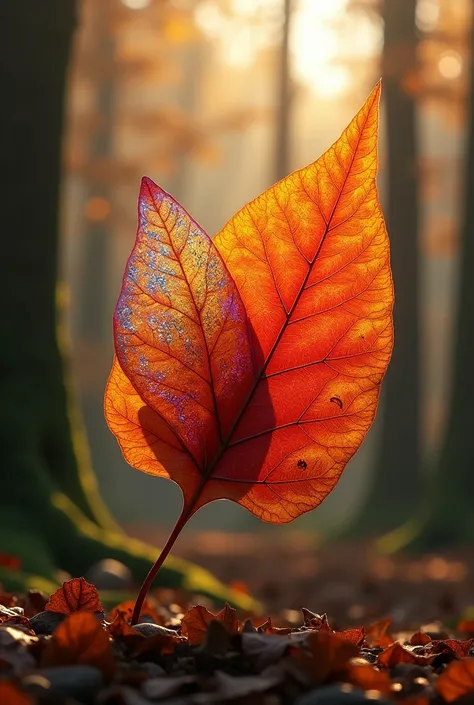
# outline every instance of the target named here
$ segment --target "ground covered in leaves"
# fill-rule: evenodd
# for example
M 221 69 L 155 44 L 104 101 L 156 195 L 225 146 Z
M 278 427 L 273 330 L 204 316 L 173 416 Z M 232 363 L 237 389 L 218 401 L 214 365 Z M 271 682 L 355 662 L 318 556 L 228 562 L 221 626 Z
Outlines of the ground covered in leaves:
M 227 605 L 217 612 L 188 601 L 181 594 L 156 594 L 146 602 L 139 625 L 129 626 L 134 602 L 125 602 L 106 611 L 96 588 L 81 577 L 66 581 L 52 597 L 34 590 L 23 596 L 0 593 L 0 705 L 32 705 L 38 703 L 120 705 L 229 703 L 279 705 L 353 704 L 374 701 L 404 705 L 427 705 L 474 702 L 474 620 L 466 619 L 449 628 L 439 622 L 421 626 L 417 631 L 396 631 L 389 617 L 346 629 L 331 624 L 331 618 L 306 608 L 278 613 L 266 618 L 242 614 Z

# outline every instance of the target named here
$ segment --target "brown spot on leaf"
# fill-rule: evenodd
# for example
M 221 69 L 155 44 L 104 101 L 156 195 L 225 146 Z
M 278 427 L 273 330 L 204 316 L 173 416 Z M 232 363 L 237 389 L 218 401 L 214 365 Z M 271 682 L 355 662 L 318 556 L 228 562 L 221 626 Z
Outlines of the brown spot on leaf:
M 343 406 L 343 403 L 339 396 L 334 396 L 330 398 L 330 402 L 332 403 L 336 403 L 339 407 L 341 410 Z
M 297 467 L 302 470 L 304 470 L 307 468 L 307 464 L 305 460 L 301 459 L 297 461 Z

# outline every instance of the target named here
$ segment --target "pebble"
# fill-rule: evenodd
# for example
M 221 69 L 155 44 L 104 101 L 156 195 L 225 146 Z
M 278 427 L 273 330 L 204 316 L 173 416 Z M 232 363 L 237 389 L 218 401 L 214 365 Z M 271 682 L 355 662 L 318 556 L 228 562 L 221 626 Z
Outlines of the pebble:
M 55 630 L 66 617 L 66 614 L 47 611 L 43 611 L 31 617 L 29 621 L 32 629 L 34 630 L 36 634 L 47 635 L 53 634 Z
M 87 572 L 85 576 L 86 580 L 96 586 L 98 590 L 128 590 L 132 588 L 133 584 L 133 580 L 131 572 L 127 566 L 120 562 L 113 559 L 105 559 L 93 565 Z
M 102 673 L 92 666 L 78 665 L 76 666 L 64 666 L 38 669 L 33 675 L 23 677 L 23 686 L 31 692 L 38 695 L 47 691 L 49 695 L 60 697 L 69 697 L 74 698 L 84 703 L 93 703 L 98 692 L 103 684 Z
M 166 636 L 177 636 L 176 631 L 168 629 L 164 627 L 151 623 L 144 622 L 138 624 L 133 627 L 136 631 L 146 637 L 150 637 L 155 636 L 159 634 Z

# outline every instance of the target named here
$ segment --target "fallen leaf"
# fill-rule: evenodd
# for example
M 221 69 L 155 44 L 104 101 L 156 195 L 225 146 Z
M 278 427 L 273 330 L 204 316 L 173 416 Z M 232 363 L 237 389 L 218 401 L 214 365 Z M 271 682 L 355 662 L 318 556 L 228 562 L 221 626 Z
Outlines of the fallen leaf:
M 385 648 L 391 645 L 395 641 L 387 632 L 391 624 L 391 618 L 385 618 L 371 623 L 365 627 L 365 638 L 369 646 L 374 647 L 380 647 Z
M 403 663 L 408 663 L 422 665 L 427 665 L 431 664 L 434 658 L 434 655 L 425 656 L 416 654 L 411 650 L 398 642 L 394 642 L 382 652 L 378 656 L 378 664 L 386 668 L 392 668 L 397 665 Z
M 128 622 L 125 618 L 123 613 L 117 612 L 113 621 L 107 624 L 108 631 L 112 637 L 120 639 L 129 637 L 137 640 L 138 641 L 143 640 L 145 637 L 135 630 Z
M 321 615 L 313 612 L 306 608 L 302 608 L 302 612 L 304 621 L 304 625 L 309 628 L 320 629 L 329 631 L 333 631 L 328 623 L 328 619 L 326 613 Z
M 72 612 L 58 627 L 45 648 L 41 658 L 41 666 L 46 667 L 83 664 L 93 666 L 101 671 L 106 681 L 110 681 L 115 673 L 115 661 L 108 634 L 92 612 Z
M 436 689 L 446 702 L 453 702 L 465 694 L 474 692 L 474 658 L 464 658 L 466 659 L 452 661 L 438 678 L 435 685 Z
M 104 612 L 97 589 L 82 577 L 66 581 L 50 598 L 46 604 L 45 609 L 47 611 L 69 614 L 80 611 L 99 612 Z
M 151 661 L 154 657 L 172 653 L 179 642 L 185 640 L 177 635 L 161 634 L 156 634 L 156 635 L 145 638 L 136 644 L 131 653 L 132 658 Z
M 335 632 L 336 635 L 360 647 L 364 643 L 365 637 L 365 632 L 363 627 L 357 628 L 347 629 L 341 632 Z
M 265 521 L 283 524 L 316 507 L 334 487 L 347 463 L 359 447 L 374 418 L 382 379 L 391 356 L 393 291 L 389 262 L 389 244 L 376 189 L 379 84 L 341 137 L 320 159 L 276 184 L 237 213 L 213 241 L 171 196 L 146 178 L 141 185 L 137 239 L 127 265 L 114 318 L 115 358 L 106 391 L 105 410 L 107 421 L 129 463 L 150 474 L 172 479 L 180 485 L 184 498 L 186 520 L 201 506 L 219 498 L 234 500 Z
M 21 569 L 21 561 L 18 557 L 12 556 L 3 552 L 0 552 L 0 566 L 6 568 L 10 570 L 17 571 Z
M 4 705 L 34 705 L 34 701 L 30 695 L 22 691 L 15 685 L 6 681 L 0 681 L 0 702 Z
M 428 644 L 432 641 L 431 637 L 424 632 L 420 631 L 414 633 L 410 639 L 410 644 L 413 645 L 424 646 Z
M 451 653 L 456 657 L 460 659 L 468 656 L 474 642 L 472 638 L 468 640 L 459 640 L 451 639 L 435 640 L 433 643 L 433 653 Z
M 208 625 L 213 619 L 222 622 L 225 626 L 229 633 L 237 632 L 239 627 L 239 622 L 236 610 L 227 605 L 223 608 L 219 613 L 215 615 L 201 605 L 196 605 L 186 612 L 182 619 L 182 634 L 187 637 L 190 644 L 198 644 L 202 642 L 205 636 Z
M 391 693 L 391 680 L 386 672 L 378 670 L 369 664 L 356 664 L 350 663 L 347 669 L 346 680 L 350 683 L 365 691 L 370 690 L 375 690 L 387 694 Z
M 131 621 L 132 616 L 135 605 L 135 601 L 127 600 L 114 607 L 110 612 L 108 616 L 109 622 L 113 622 L 119 612 L 127 622 Z M 147 617 L 153 620 L 154 624 L 163 625 L 164 621 L 153 605 L 149 600 L 145 600 L 141 612 L 142 617 Z
M 357 646 L 338 635 L 327 631 L 315 631 L 309 633 L 305 644 L 301 647 L 292 651 L 291 658 L 295 661 L 310 683 L 317 685 L 327 682 L 332 677 L 338 676 L 347 669 L 350 664 L 350 660 L 358 654 L 359 650 Z
M 465 619 L 460 622 L 457 627 L 457 630 L 462 633 L 474 635 L 474 619 Z

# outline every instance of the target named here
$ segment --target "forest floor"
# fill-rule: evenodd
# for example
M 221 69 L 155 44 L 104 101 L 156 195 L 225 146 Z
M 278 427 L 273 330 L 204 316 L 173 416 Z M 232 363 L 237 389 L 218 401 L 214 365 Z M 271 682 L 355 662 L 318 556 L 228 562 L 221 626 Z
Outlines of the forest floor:
M 377 702 L 401 705 L 440 705 L 453 702 L 474 703 L 474 556 L 467 552 L 409 557 L 378 556 L 368 543 L 345 543 L 318 547 L 313 537 L 289 531 L 277 542 L 271 533 L 251 534 L 192 533 L 180 539 L 175 554 L 196 561 L 239 590 L 247 591 L 263 603 L 260 615 L 245 614 L 202 598 L 164 589 L 152 591 L 136 627 L 129 626 L 133 602 L 103 609 L 97 590 L 82 578 L 68 581 L 52 597 L 35 591 L 22 595 L 0 594 L 0 705 L 152 705 L 200 705 L 226 703 L 245 705 L 338 705 Z M 160 545 L 163 535 L 134 527 L 134 533 Z
M 471 613 L 474 619 L 474 550 L 461 550 L 414 556 L 398 554 L 389 556 L 377 553 L 372 542 L 352 542 L 319 544 L 316 535 L 305 532 L 295 532 L 290 529 L 276 537 L 272 531 L 257 533 L 238 533 L 206 532 L 182 534 L 175 545 L 174 554 L 202 565 L 227 584 L 240 584 L 265 605 L 270 614 L 287 609 L 299 610 L 302 605 L 317 612 L 327 612 L 339 625 L 352 626 L 370 620 L 389 616 L 398 628 L 418 627 L 423 622 L 454 620 Z M 167 533 L 136 526 L 129 529 L 136 536 L 157 545 L 162 545 Z

